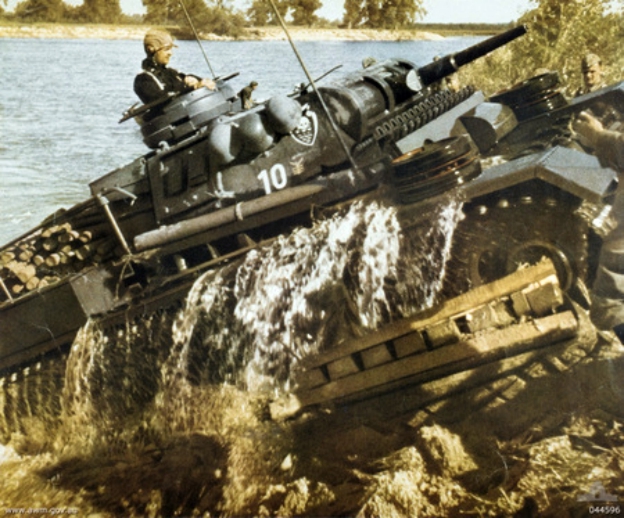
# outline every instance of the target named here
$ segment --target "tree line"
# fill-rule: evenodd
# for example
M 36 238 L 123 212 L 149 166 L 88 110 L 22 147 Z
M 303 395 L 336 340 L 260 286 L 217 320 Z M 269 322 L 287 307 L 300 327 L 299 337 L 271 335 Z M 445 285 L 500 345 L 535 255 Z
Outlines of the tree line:
M 70 6 L 62 0 L 20 0 L 13 13 L 4 12 L 2 5 L 7 5 L 7 0 L 0 0 L 0 13 L 5 18 L 10 18 L 23 22 L 73 22 L 114 24 L 136 22 L 136 17 L 125 16 L 120 7 L 120 0 L 84 0 L 81 6 Z M 231 0 L 185 0 L 185 4 L 199 30 L 220 34 L 235 33 L 243 26 L 257 26 L 276 25 L 278 21 L 268 0 L 249 0 L 249 7 L 244 11 L 235 10 Z M 403 28 L 411 26 L 424 15 L 423 0 L 346 0 L 342 24 L 349 27 L 376 28 Z M 308 26 L 330 24 L 318 16 L 317 12 L 322 6 L 321 0 L 273 0 L 280 15 L 293 25 Z M 174 25 L 185 23 L 183 10 L 179 0 L 141 0 L 147 11 L 141 21 L 150 24 Z
M 624 39 L 624 0 L 578 0 L 566 2 L 559 0 L 530 0 L 531 7 L 517 22 L 527 24 L 529 31 L 527 35 L 460 71 L 460 77 L 464 82 L 473 84 L 489 93 L 526 79 L 537 69 L 551 69 L 559 72 L 563 83 L 569 92 L 581 85 L 580 60 L 588 52 L 597 53 L 603 60 L 608 82 L 621 80 L 621 72 L 624 68 L 624 56 L 621 52 L 621 43 Z M 0 0 L 0 16 L 24 22 L 54 22 L 121 23 L 138 21 L 122 14 L 119 0 L 84 0 L 81 6 L 70 6 L 59 0 L 20 0 L 12 14 L 4 11 L 8 0 Z M 238 36 L 246 26 L 264 26 L 278 23 L 268 0 L 249 0 L 245 12 L 235 10 L 232 0 L 183 0 L 199 31 Z M 341 26 L 355 28 L 427 28 L 435 31 L 435 26 L 425 26 L 416 24 L 425 14 L 422 0 L 345 0 Z M 177 36 L 182 35 L 188 26 L 180 0 L 141 0 L 147 11 L 140 21 L 150 25 L 162 25 L 177 29 Z M 322 26 L 328 23 L 317 16 L 322 0 L 273 0 L 279 12 L 290 24 Z M 466 27 L 466 33 L 472 33 L 472 27 Z

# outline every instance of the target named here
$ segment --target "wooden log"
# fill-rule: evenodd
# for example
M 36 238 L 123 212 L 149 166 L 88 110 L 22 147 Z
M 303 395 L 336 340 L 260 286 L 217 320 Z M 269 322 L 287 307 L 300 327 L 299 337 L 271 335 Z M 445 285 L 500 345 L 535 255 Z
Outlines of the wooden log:
M 76 256 L 80 261 L 84 261 L 91 257 L 95 254 L 96 248 L 93 244 L 88 243 L 78 248 L 75 252 Z
M 73 231 L 71 223 L 65 221 L 65 223 L 53 225 L 44 229 L 41 233 L 41 237 L 45 239 L 63 234 Z
M 34 276 L 26 282 L 26 289 L 30 291 L 31 291 L 37 288 L 40 282 L 39 278 L 35 276 Z
M 59 242 L 64 244 L 69 243 L 76 240 L 80 237 L 80 233 L 76 231 L 72 230 L 70 230 L 65 233 L 61 234 L 58 238 Z
M 91 242 L 93 239 L 93 232 L 90 230 L 83 230 L 79 235 L 78 240 L 85 244 Z
M 51 227 L 44 228 L 41 233 L 41 237 L 42 239 L 46 239 L 52 236 L 54 227 L 51 226 Z
M 11 286 L 11 292 L 15 295 L 19 295 L 25 288 L 26 287 L 22 284 L 15 284 Z
M 46 266 L 51 267 L 55 267 L 61 264 L 61 259 L 60 255 L 56 253 L 52 253 L 46 258 L 45 262 Z
M 42 256 L 42 255 L 36 254 L 38 255 L 33 256 L 32 261 L 33 264 L 38 267 L 44 264 L 45 264 L 45 257 Z
M 46 276 L 40 280 L 38 288 L 43 288 L 50 285 L 54 284 L 60 280 L 60 277 L 56 276 Z
M 80 231 L 82 236 L 83 233 L 89 233 L 91 237 L 90 241 L 91 240 L 99 239 L 113 234 L 113 230 L 111 228 L 110 223 L 105 221 L 103 222 L 99 222 L 92 224 L 86 225 L 75 229 Z M 78 227 L 78 225 L 75 226 Z
M 75 255 L 74 251 L 70 249 L 70 250 L 66 251 L 62 251 L 58 253 L 58 254 L 60 258 L 60 264 L 65 265 L 69 264 L 72 262 Z
M 16 260 L 10 262 L 2 267 L 10 273 L 10 277 L 17 278 L 17 273 L 22 267 L 22 263 Z
M 21 248 L 21 247 L 17 249 L 18 251 L 17 257 L 20 261 L 25 262 L 29 262 L 34 255 L 34 252 L 32 248 L 28 247 Z
M 23 284 L 27 283 L 30 279 L 36 275 L 36 270 L 35 266 L 31 264 L 27 264 L 19 263 L 19 267 L 18 265 L 13 272 L 19 280 Z
M 38 286 L 40 290 L 41 289 L 49 285 L 50 284 L 46 277 L 45 277 L 41 279 Z
M 0 255 L 0 264 L 4 266 L 12 261 L 16 259 L 15 253 L 11 251 L 3 251 Z
M 41 245 L 44 250 L 48 252 L 52 252 L 56 250 L 58 246 L 58 239 L 55 238 L 57 237 L 48 237 L 41 242 Z

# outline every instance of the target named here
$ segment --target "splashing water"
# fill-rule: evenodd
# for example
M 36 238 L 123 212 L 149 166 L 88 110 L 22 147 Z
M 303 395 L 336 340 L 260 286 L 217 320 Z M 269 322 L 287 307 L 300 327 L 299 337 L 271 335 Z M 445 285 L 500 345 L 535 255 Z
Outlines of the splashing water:
M 115 434 L 120 422 L 135 414 L 139 416 L 154 401 L 164 418 L 184 410 L 179 406 L 192 397 L 192 387 L 226 383 L 254 392 L 292 389 L 291 375 L 305 357 L 432 305 L 441 286 L 454 228 L 461 214 L 459 201 L 449 196 L 433 205 L 424 215 L 404 213 L 381 201 L 357 202 L 315 222 L 312 228 L 300 228 L 248 253 L 244 258 L 220 269 L 207 271 L 195 283 L 181 309 L 173 308 L 103 329 L 99 321 L 90 321 L 78 334 L 68 358 L 63 391 L 63 419 L 100 422 L 98 433 L 108 432 Z M 9 387 L 4 405 L 16 406 Z
M 430 306 L 440 288 L 454 228 L 460 214 L 458 202 L 450 198 L 406 231 L 402 229 L 396 208 L 378 202 L 368 203 L 358 202 L 326 219 L 317 222 L 312 229 L 300 229 L 248 254 L 241 263 L 205 275 L 197 281 L 174 325 L 172 353 L 162 374 L 165 380 L 182 379 L 195 376 L 202 382 L 231 382 L 255 391 L 265 388 L 291 389 L 290 374 L 303 358 L 353 336 Z
M 129 515 L 144 515 L 152 506 L 170 515 L 183 502 L 188 515 L 196 507 L 217 505 L 203 500 L 207 494 L 239 515 L 256 500 L 273 469 L 265 458 L 285 458 L 293 438 L 276 424 L 262 418 L 268 394 L 292 388 L 291 374 L 305 357 L 432 305 L 441 287 L 453 232 L 461 213 L 458 200 L 448 197 L 420 215 L 376 201 L 358 202 L 317 220 L 310 229 L 300 228 L 248 253 L 245 257 L 222 268 L 205 272 L 195 283 L 183 304 L 125 321 L 92 320 L 78 333 L 67 359 L 56 359 L 47 367 L 29 374 L 27 383 L 8 383 L 0 393 L 0 427 L 5 441 L 21 452 L 35 454 L 13 481 L 13 487 L 26 487 L 49 502 L 71 502 L 90 510 L 78 489 L 93 483 L 89 478 L 98 469 L 100 487 L 92 496 L 106 508 L 115 508 Z M 62 491 L 47 482 L 61 475 Z M 200 451 L 206 453 L 194 470 L 190 469 Z M 148 479 L 155 490 L 140 493 Z M 117 470 L 124 470 L 124 481 L 118 482 Z M 6 492 L 14 503 L 17 489 Z M 178 493 L 181 479 L 188 493 Z

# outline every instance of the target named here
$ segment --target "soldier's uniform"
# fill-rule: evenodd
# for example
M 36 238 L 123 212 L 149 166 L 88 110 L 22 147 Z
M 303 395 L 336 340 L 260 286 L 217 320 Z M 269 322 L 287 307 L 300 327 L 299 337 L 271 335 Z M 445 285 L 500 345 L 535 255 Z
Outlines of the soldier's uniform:
M 174 44 L 172 36 L 167 31 L 160 29 L 150 29 L 146 34 L 143 41 L 145 51 L 147 56 L 142 63 L 142 71 L 135 77 L 134 90 L 143 103 L 147 104 L 160 99 L 171 93 L 176 94 L 186 93 L 201 86 L 206 86 L 211 89 L 216 88 L 212 80 L 203 80 L 197 76 L 184 74 L 167 67 L 173 48 L 178 46 Z
M 191 91 L 193 88 L 187 85 L 184 81 L 185 74 L 183 74 L 174 69 L 155 63 L 151 56 L 142 61 L 142 71 L 136 77 L 134 83 L 134 91 L 143 103 L 147 104 L 163 97 L 168 93 L 185 93 Z
M 582 60 L 581 66 L 582 70 L 584 83 L 582 87 L 576 92 L 576 96 L 587 94 L 600 89 L 606 86 L 602 76 L 602 61 L 598 55 L 590 53 L 585 56 Z M 598 80 L 592 79 L 588 81 L 588 74 L 598 75 Z
M 256 81 L 252 81 L 249 85 L 245 87 L 239 92 L 239 96 L 241 100 L 242 108 L 245 109 L 249 109 L 253 107 L 254 103 L 252 96 L 254 90 L 258 84 Z
M 620 181 L 613 205 L 612 214 L 619 226 L 606 236 L 601 249 L 597 274 L 593 287 L 592 319 L 597 326 L 604 329 L 614 329 L 624 343 L 624 133 L 604 130 L 600 133 L 595 143 L 595 152 L 603 163 L 618 171 Z

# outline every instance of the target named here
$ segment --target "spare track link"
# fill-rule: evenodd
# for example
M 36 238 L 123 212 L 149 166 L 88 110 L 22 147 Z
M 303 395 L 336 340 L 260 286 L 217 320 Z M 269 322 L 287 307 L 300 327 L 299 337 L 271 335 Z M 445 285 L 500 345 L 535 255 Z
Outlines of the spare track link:
M 536 265 L 519 271 L 445 302 L 440 306 L 408 319 L 397 322 L 363 337 L 346 342 L 306 360 L 297 379 L 298 387 L 293 398 L 287 397 L 272 404 L 271 413 L 275 419 L 285 418 L 309 406 L 363 399 L 393 391 L 403 387 L 433 383 L 439 385 L 434 398 L 440 398 L 454 389 L 454 385 L 440 380 L 496 362 L 518 356 L 575 337 L 578 329 L 577 315 L 564 304 L 564 296 L 559 286 L 554 267 L 550 261 L 544 261 Z

